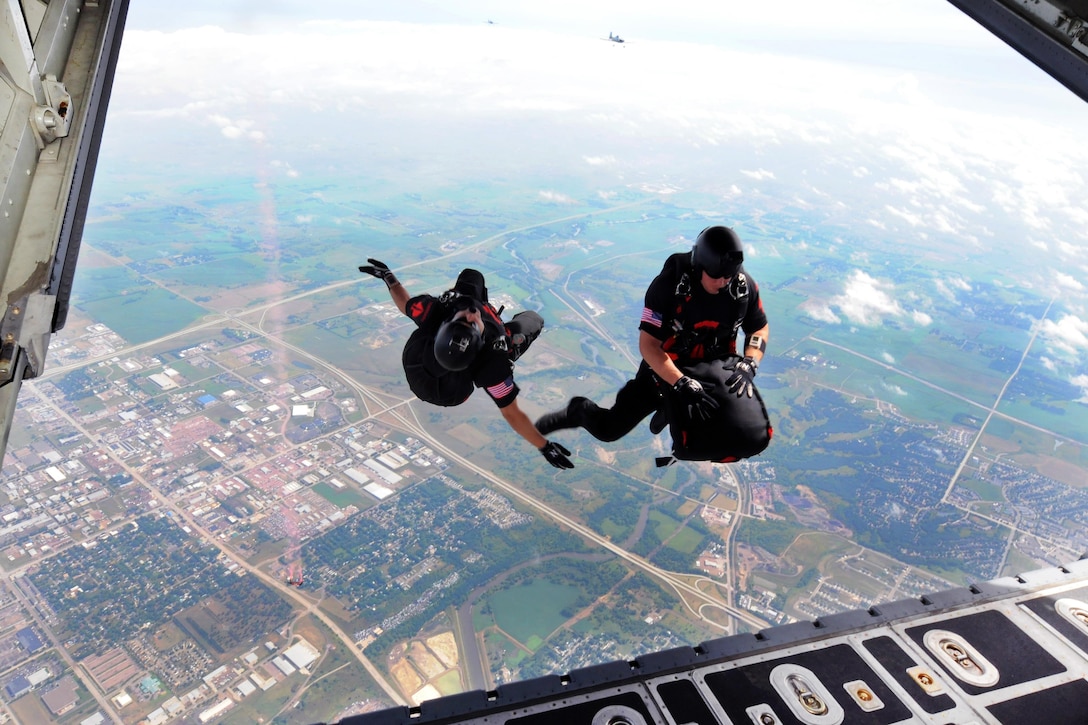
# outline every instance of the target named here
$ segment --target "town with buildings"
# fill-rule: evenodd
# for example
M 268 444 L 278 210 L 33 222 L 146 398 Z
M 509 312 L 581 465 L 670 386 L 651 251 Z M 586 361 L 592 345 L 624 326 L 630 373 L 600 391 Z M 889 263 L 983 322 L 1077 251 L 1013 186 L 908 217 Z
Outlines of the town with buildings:
M 50 352 L 56 372 L 23 388 L 20 413 L 23 427 L 12 432 L 0 482 L 0 555 L 6 576 L 0 591 L 0 718 L 89 723 L 229 722 L 269 692 L 289 702 L 328 655 L 335 634 L 320 642 L 290 632 L 304 605 L 319 604 L 344 631 L 345 643 L 373 656 L 409 638 L 476 588 L 517 567 L 527 541 L 548 542 L 554 551 L 587 552 L 585 542 L 550 525 L 493 488 L 463 474 L 422 437 L 366 415 L 361 397 L 341 377 L 285 360 L 247 330 L 227 327 L 175 349 L 125 352 L 125 342 L 102 324 L 91 324 L 60 339 Z M 973 488 L 955 487 L 951 503 L 986 515 L 964 519 L 946 533 L 947 513 L 907 522 L 905 513 L 921 499 L 935 512 L 953 463 L 967 448 L 970 430 L 935 431 L 913 424 L 887 405 L 861 415 L 835 393 L 817 390 L 806 409 L 837 420 L 837 429 L 812 440 L 803 454 L 850 462 L 849 469 L 828 463 L 836 478 L 793 480 L 789 448 L 773 457 L 739 463 L 702 497 L 698 545 L 679 566 L 719 581 L 740 580 L 735 605 L 773 625 L 939 589 L 949 583 L 903 561 L 956 557 L 965 568 L 996 560 L 1006 522 L 1034 535 L 1017 539 L 1026 556 L 1053 557 L 1084 544 L 1084 527 L 1064 527 L 1062 511 L 1087 511 L 1077 491 L 982 454 L 976 471 L 1004 499 L 988 505 Z M 555 635 L 533 658 L 515 666 L 500 658 L 494 681 L 593 664 L 603 655 L 628 656 L 627 645 L 572 631 Z M 677 646 L 715 630 L 681 632 L 657 602 L 628 613 L 647 627 L 636 639 L 642 650 Z M 815 568 L 787 545 L 805 530 L 856 542 Z M 848 511 L 829 508 L 818 492 L 829 485 L 873 504 Z M 392 704 L 378 685 L 367 684 L 352 705 L 369 709 Z M 928 530 L 951 545 L 944 551 L 918 544 Z M 899 459 L 870 455 L 869 451 L 894 446 L 905 452 Z M 857 535 L 868 529 L 899 536 L 882 542 Z M 799 369 L 824 364 L 812 355 L 793 359 Z M 677 523 L 687 514 L 670 508 Z

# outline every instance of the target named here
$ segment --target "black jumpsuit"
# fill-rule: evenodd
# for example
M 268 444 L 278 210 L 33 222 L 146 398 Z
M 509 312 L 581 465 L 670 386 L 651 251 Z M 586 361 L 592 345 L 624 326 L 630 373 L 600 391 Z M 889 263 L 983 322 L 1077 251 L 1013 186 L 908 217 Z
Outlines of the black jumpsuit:
M 661 272 L 650 284 L 647 290 L 639 328 L 662 342 L 662 347 L 678 366 L 703 360 L 722 359 L 736 355 L 737 331 L 741 329 L 749 335 L 763 328 L 767 323 L 756 282 L 742 270 L 717 294 L 707 293 L 702 287 L 701 276 L 691 268 L 690 253 L 676 253 L 667 259 Z M 644 360 L 634 377 L 619 390 L 612 408 L 604 408 L 591 404 L 583 406 L 572 422 L 583 427 L 596 438 L 603 441 L 617 441 L 635 428 L 641 421 L 661 407 L 663 383 Z

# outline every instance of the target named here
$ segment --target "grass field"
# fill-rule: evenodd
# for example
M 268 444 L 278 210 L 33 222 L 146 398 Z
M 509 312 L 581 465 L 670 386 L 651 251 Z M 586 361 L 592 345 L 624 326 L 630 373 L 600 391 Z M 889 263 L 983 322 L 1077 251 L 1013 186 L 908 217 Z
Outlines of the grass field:
M 528 584 L 520 585 L 492 594 L 489 600 L 495 622 L 501 629 L 526 646 L 536 638 L 538 642 L 544 640 L 565 621 L 565 617 L 560 611 L 575 602 L 579 594 L 579 588 L 557 584 L 544 580 L 538 580 Z
M 983 502 L 1000 502 L 1005 500 L 1001 487 L 991 483 L 972 478 L 965 478 L 961 477 L 957 482 L 957 486 L 962 486 L 978 495 Z
M 460 672 L 453 670 L 446 673 L 435 680 L 433 684 L 443 695 L 448 695 L 460 693 L 464 690 L 461 680 Z
M 373 499 L 349 485 L 344 488 L 336 488 L 327 483 L 322 482 L 313 485 L 313 491 L 333 504 L 341 508 L 345 508 L 350 505 L 354 505 L 362 511 L 374 504 Z
M 681 530 L 672 538 L 668 542 L 668 547 L 685 554 L 694 554 L 703 540 L 702 535 L 686 527 Z
M 801 534 L 792 542 L 785 553 L 790 561 L 798 564 L 806 569 L 815 568 L 822 561 L 832 556 L 857 548 L 856 546 L 837 535 L 813 532 Z

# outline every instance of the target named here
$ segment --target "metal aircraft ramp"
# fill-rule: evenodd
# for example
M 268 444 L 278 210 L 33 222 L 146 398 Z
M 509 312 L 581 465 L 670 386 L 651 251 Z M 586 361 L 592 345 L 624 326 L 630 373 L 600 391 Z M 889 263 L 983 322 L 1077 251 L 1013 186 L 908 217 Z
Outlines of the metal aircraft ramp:
M 556 675 L 499 686 L 493 692 L 476 691 L 344 719 L 341 725 L 686 725 L 892 725 L 921 724 L 1084 725 L 1088 717 L 1088 559 L 1066 567 L 1044 570 L 955 590 L 707 642 L 693 648 L 679 648 Z

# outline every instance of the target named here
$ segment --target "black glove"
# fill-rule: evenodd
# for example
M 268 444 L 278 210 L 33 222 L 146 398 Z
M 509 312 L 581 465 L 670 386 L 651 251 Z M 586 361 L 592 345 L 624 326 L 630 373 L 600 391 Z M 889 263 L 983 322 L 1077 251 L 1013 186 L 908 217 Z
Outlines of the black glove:
M 752 381 L 756 374 L 758 364 L 751 356 L 746 356 L 735 364 L 733 374 L 726 382 L 729 391 L 735 394 L 738 398 L 747 395 L 750 399 L 753 395 L 753 390 L 754 386 Z
M 570 451 L 560 444 L 555 442 L 549 441 L 546 445 L 539 449 L 542 454 L 552 466 L 561 469 L 572 469 L 575 465 L 569 460 Z
M 394 274 L 384 262 L 371 258 L 367 259 L 370 264 L 358 267 L 359 271 L 373 276 L 380 279 L 386 283 L 388 289 L 399 283 Z
M 706 392 L 700 382 L 688 376 L 682 376 L 673 386 L 673 390 L 676 395 L 682 408 L 686 413 L 689 419 L 703 421 L 710 420 L 719 406 L 718 402 Z

